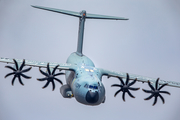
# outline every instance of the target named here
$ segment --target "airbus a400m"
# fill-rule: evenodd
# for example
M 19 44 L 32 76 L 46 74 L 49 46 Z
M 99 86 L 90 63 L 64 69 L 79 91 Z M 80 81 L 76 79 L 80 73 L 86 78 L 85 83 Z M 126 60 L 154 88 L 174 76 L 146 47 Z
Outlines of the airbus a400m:
M 62 84 L 60 91 L 61 95 L 65 98 L 71 98 L 73 97 L 79 102 L 86 105 L 98 105 L 105 102 L 105 90 L 104 86 L 102 82 L 102 76 L 107 76 L 108 78 L 113 77 L 117 78 L 120 82 L 120 84 L 113 84 L 112 87 L 119 87 L 119 89 L 114 95 L 115 97 L 118 93 L 122 92 L 122 98 L 125 102 L 125 94 L 127 93 L 130 97 L 135 98 L 131 93 L 130 90 L 136 91 L 141 88 L 136 88 L 132 87 L 137 81 L 139 82 L 148 83 L 150 90 L 142 90 L 147 93 L 151 93 L 149 97 L 145 98 L 146 101 L 154 97 L 153 105 L 155 105 L 158 97 L 162 100 L 163 104 L 165 102 L 164 97 L 163 99 L 162 94 L 171 94 L 166 91 L 161 91 L 164 86 L 180 87 L 180 83 L 176 82 L 161 80 L 158 78 L 156 79 L 148 77 L 121 72 L 116 72 L 100 68 L 96 68 L 93 62 L 86 56 L 82 52 L 83 45 L 84 25 L 86 19 L 95 19 L 118 20 L 129 20 L 126 18 L 118 17 L 102 15 L 92 14 L 86 13 L 86 11 L 84 10 L 80 12 L 76 12 L 64 10 L 45 7 L 37 6 L 32 6 L 32 7 L 40 9 L 54 12 L 72 16 L 79 18 L 79 27 L 78 38 L 77 51 L 72 53 L 64 64 L 60 63 L 54 63 L 42 62 L 20 59 L 0 58 L 0 62 L 15 64 L 14 67 L 9 66 L 5 66 L 13 71 L 5 76 L 5 78 L 13 75 L 12 84 L 14 84 L 15 80 L 19 80 L 20 84 L 24 85 L 22 81 L 21 77 L 28 79 L 32 78 L 24 74 L 29 71 L 33 67 L 39 67 L 39 71 L 46 77 L 42 78 L 38 78 L 37 80 L 42 81 L 46 81 L 46 83 L 42 88 L 46 88 L 51 82 L 53 91 L 55 88 L 55 84 L 54 80 Z M 60 75 L 65 75 L 66 80 L 66 84 L 63 85 L 62 81 L 56 77 Z M 55 73 L 57 69 L 61 71 L 61 70 L 65 70 L 65 73 L 59 72 L 60 73 Z M 47 68 L 47 72 L 42 71 L 41 68 Z M 23 69 L 24 66 L 33 66 L 28 68 Z

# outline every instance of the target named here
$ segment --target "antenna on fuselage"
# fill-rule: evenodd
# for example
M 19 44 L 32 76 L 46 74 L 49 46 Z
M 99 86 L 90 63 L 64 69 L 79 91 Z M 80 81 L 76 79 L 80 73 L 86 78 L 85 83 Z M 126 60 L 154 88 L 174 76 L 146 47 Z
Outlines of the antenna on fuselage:
M 115 20 L 128 20 L 128 18 L 119 17 L 109 16 L 104 15 L 90 14 L 85 12 L 87 11 L 83 10 L 80 12 L 76 12 L 64 10 L 52 8 L 45 7 L 39 6 L 31 6 L 35 8 L 36 8 L 50 11 L 64 14 L 76 17 L 80 18 L 79 19 L 79 24 L 78 39 L 77 49 L 76 53 L 81 56 L 83 56 L 82 52 L 83 44 L 84 27 L 85 19 L 100 19 Z

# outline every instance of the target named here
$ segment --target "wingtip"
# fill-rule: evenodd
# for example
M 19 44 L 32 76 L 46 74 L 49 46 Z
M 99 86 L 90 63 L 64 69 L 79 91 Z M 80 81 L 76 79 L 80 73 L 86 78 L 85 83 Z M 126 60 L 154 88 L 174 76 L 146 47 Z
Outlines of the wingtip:
M 34 5 L 32 5 L 30 6 L 35 8 L 37 6 Z

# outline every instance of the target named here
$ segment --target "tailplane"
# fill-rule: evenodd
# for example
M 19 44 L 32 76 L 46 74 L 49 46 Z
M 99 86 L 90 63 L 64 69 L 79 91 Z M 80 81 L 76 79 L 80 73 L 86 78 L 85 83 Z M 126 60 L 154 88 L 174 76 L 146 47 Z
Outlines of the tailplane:
M 82 17 L 81 12 L 77 12 L 65 10 L 52 8 L 39 6 L 33 6 L 32 4 L 32 7 L 36 8 L 50 11 L 64 14 L 77 17 Z M 128 18 L 118 17 L 112 16 L 100 15 L 96 14 L 92 14 L 86 13 L 86 19 L 102 19 L 117 20 L 128 20 Z
M 80 12 L 76 12 L 72 11 L 64 10 L 52 8 L 39 6 L 33 6 L 32 4 L 32 7 L 36 8 L 50 11 L 64 14 L 76 17 L 80 18 L 79 19 L 79 25 L 78 40 L 77 49 L 76 53 L 81 56 L 83 56 L 82 52 L 83 44 L 84 27 L 85 19 L 100 19 L 115 20 L 128 20 L 128 18 L 118 17 L 112 16 L 100 15 L 96 14 L 92 14 L 86 13 L 86 11 L 84 10 Z

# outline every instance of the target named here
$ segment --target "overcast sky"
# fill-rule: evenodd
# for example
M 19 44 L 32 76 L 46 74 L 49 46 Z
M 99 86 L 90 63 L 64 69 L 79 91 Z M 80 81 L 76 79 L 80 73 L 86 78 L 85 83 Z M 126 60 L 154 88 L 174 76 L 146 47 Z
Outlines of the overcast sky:
M 89 20 L 86 20 L 85 27 L 83 53 L 93 61 L 96 67 L 117 71 L 121 71 L 150 77 L 155 78 L 159 77 L 164 80 L 175 81 L 180 82 L 180 1 L 178 0 L 121 0 L 45 0 L 0 0 L 0 57 L 5 57 L 40 61 L 51 62 L 65 63 L 68 57 L 71 53 L 76 51 L 77 44 L 78 26 L 79 22 L 78 18 L 33 8 L 29 5 L 36 5 L 75 11 L 79 12 L 84 9 L 88 13 L 117 16 L 129 18 L 128 21 Z M 180 88 L 164 87 L 163 90 L 169 91 L 171 95 L 163 94 L 165 101 L 164 105 L 159 98 L 156 105 L 152 106 L 154 100 L 144 101 L 143 99 L 150 95 L 143 92 L 142 88 L 146 89 L 150 89 L 147 84 L 137 83 L 133 87 L 140 87 L 141 89 L 132 93 L 136 98 L 134 99 L 126 95 L 126 103 L 122 99 L 122 93 L 118 94 L 114 99 L 114 93 L 119 89 L 110 87 L 113 84 L 120 83 L 116 78 L 107 79 L 103 76 L 103 82 L 106 89 L 106 99 L 105 103 L 98 106 L 88 106 L 78 103 L 74 98 L 70 99 L 63 98 L 59 92 L 60 84 L 56 82 L 56 89 L 52 93 L 52 88 L 51 83 L 46 89 L 42 89 L 45 83 L 37 81 L 36 78 L 40 78 L 45 77 L 39 72 L 38 68 L 34 68 L 25 75 L 32 76 L 31 80 L 23 79 L 25 86 L 21 86 L 17 79 L 13 87 L 11 84 L 12 76 L 5 79 L 4 76 L 8 73 L 12 72 L 10 69 L 4 68 L 5 63 L 0 63 L 0 119 L 3 120 L 63 120 L 63 119 L 70 120 L 74 119 L 83 120 L 99 120 L 154 120 L 178 120 L 180 117 Z M 62 81 L 65 83 L 65 77 L 61 76 Z

